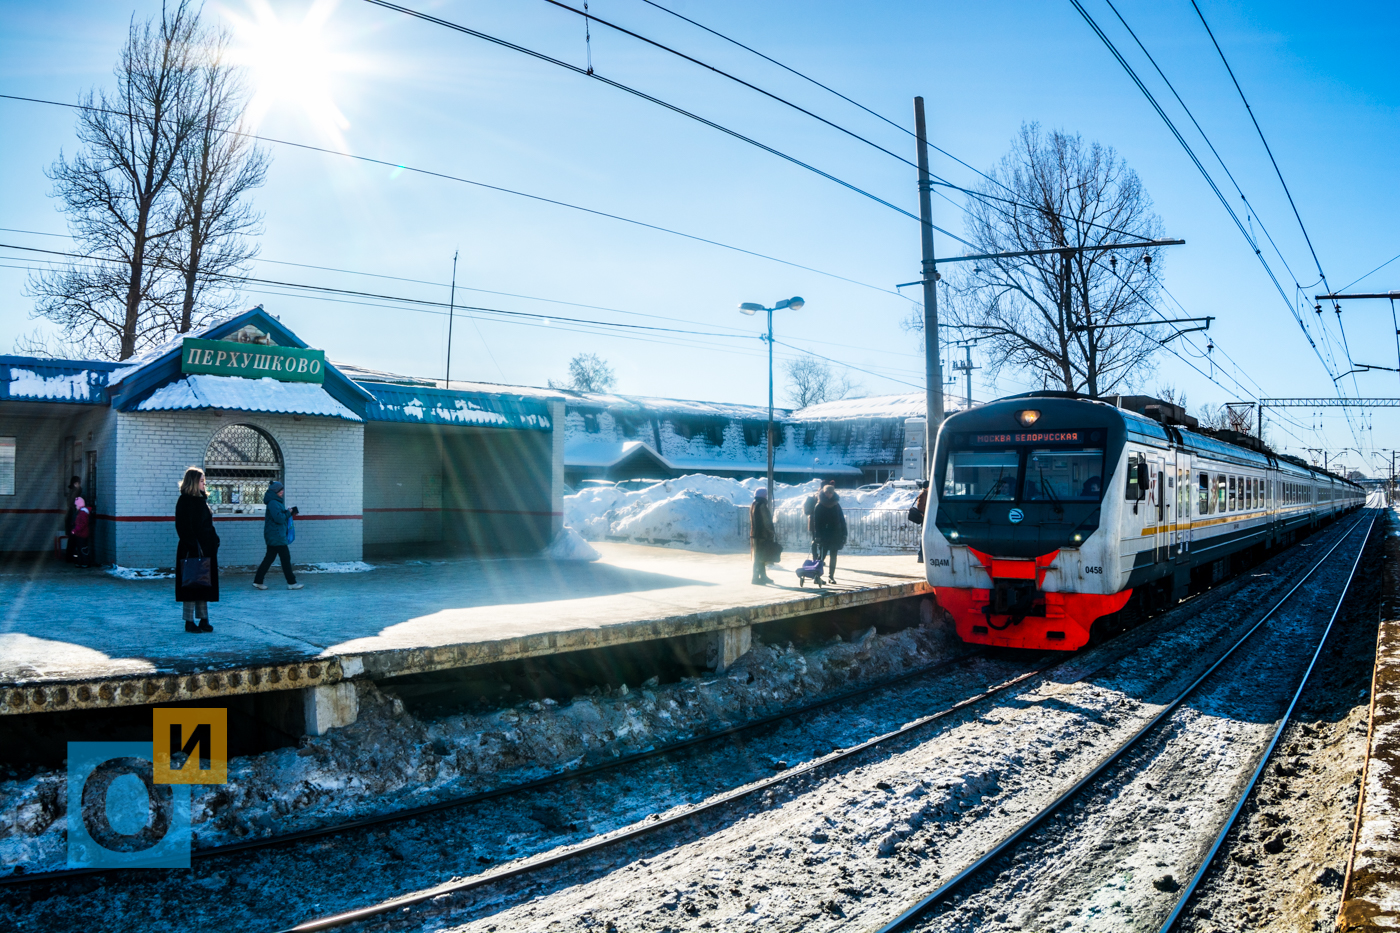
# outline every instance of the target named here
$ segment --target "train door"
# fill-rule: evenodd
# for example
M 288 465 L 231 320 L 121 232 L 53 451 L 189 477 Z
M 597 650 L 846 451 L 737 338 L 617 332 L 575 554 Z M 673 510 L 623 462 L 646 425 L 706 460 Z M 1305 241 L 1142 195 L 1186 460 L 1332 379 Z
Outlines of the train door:
M 1190 452 L 1178 449 L 1176 453 L 1175 502 L 1176 507 L 1173 551 L 1177 561 L 1183 563 L 1188 560 L 1192 530 L 1192 501 L 1194 490 L 1191 456 Z
M 1149 460 L 1151 491 L 1149 500 L 1154 513 L 1148 517 L 1154 524 L 1154 563 L 1166 561 L 1170 545 L 1174 490 L 1175 483 L 1167 484 L 1169 480 L 1167 462 L 1161 455 L 1153 454 Z M 1174 478 L 1174 463 L 1171 472 Z

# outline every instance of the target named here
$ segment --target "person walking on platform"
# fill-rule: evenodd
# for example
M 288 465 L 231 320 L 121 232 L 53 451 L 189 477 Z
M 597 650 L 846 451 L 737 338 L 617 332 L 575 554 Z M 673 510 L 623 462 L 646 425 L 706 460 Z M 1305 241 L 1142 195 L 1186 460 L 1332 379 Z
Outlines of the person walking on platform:
M 67 538 L 65 550 L 65 560 L 70 563 L 76 562 L 75 553 L 75 542 L 73 536 L 73 531 L 77 516 L 75 501 L 81 494 L 81 479 L 77 476 L 72 476 L 65 492 L 66 506 L 66 511 L 64 531 Z
M 752 583 L 756 585 L 766 585 L 773 582 L 766 572 L 766 565 L 771 551 L 776 543 L 776 535 L 766 486 L 760 487 L 755 493 L 755 498 L 750 508 L 750 534 L 753 559 L 753 568 Z
M 175 512 L 175 527 L 179 539 L 175 569 L 175 599 L 182 604 L 186 633 L 213 632 L 209 620 L 208 603 L 219 601 L 217 556 L 220 539 L 214 528 L 212 512 L 208 504 L 205 477 L 202 469 L 189 467 L 180 486 L 180 495 Z
M 827 582 L 833 583 L 837 560 L 837 552 L 846 545 L 847 537 L 847 524 L 834 485 L 827 485 L 822 489 L 812 515 L 813 534 L 819 550 L 818 559 L 826 561 Z
M 267 546 L 265 555 L 257 570 L 253 584 L 255 588 L 263 590 L 267 588 L 263 581 L 274 559 L 278 557 L 288 590 L 303 589 L 303 584 L 298 583 L 293 572 L 289 548 L 291 519 L 300 512 L 294 507 L 289 511 L 284 503 L 285 489 L 281 482 L 273 480 L 264 496 L 264 503 L 266 507 L 264 523 L 264 539 Z

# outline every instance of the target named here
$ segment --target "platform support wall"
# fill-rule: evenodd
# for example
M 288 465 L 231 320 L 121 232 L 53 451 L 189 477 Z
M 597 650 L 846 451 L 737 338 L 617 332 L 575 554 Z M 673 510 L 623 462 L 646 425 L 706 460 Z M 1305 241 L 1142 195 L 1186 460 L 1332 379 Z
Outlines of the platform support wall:
M 735 628 L 725 629 L 714 633 L 715 641 L 715 661 L 714 668 L 717 673 L 723 673 L 740 658 L 749 651 L 752 645 L 752 626 L 742 626 Z
M 358 703 L 355 687 L 352 682 L 340 682 L 332 685 L 321 685 L 305 689 L 303 696 L 306 734 L 316 736 L 324 735 L 331 729 L 353 724 L 358 718 Z

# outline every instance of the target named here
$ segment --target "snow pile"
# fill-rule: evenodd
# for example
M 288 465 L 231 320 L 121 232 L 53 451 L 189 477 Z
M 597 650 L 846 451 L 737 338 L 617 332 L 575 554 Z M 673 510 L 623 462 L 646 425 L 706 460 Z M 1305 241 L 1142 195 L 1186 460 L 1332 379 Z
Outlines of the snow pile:
M 614 486 L 590 487 L 564 499 L 565 521 L 587 540 L 603 540 L 609 537 L 678 542 L 690 548 L 702 550 L 732 550 L 748 548 L 747 517 L 740 512 L 753 502 L 755 491 L 767 483 L 763 478 L 735 479 L 702 474 L 692 474 L 631 492 Z M 912 485 L 885 484 L 876 488 L 840 491 L 842 508 L 906 511 L 919 493 Z M 774 497 L 778 515 L 801 513 L 805 499 L 820 491 L 819 479 L 796 485 L 775 484 Z M 860 518 L 848 515 L 848 522 Z
M 342 562 L 328 562 L 312 563 L 305 566 L 302 572 L 307 573 L 360 573 L 374 570 L 376 566 L 360 561 L 346 561 Z
M 118 578 L 126 580 L 161 580 L 174 578 L 174 572 L 166 572 L 153 568 L 128 568 L 115 565 L 106 569 L 106 573 Z
M 566 525 L 546 550 L 545 556 L 554 560 L 585 561 L 594 561 L 600 559 L 601 555 L 574 529 Z

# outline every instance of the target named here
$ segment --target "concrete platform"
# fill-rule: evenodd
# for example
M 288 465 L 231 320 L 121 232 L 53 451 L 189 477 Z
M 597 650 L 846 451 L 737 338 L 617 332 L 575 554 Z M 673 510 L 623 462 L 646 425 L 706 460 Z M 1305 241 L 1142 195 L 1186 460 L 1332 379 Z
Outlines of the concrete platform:
M 410 561 L 377 564 L 374 571 L 349 574 L 298 574 L 306 589 L 288 592 L 275 567 L 264 592 L 252 589 L 251 574 L 221 573 L 222 602 L 210 605 L 215 634 L 185 634 L 172 580 L 120 580 L 99 570 L 57 569 L 36 574 L 0 573 L 0 715 L 210 699 L 223 696 L 333 685 L 357 676 L 380 678 L 685 635 L 742 630 L 748 626 L 838 608 L 864 605 L 931 592 L 913 556 L 840 555 L 840 587 L 798 588 L 791 554 L 781 569 L 769 568 L 779 586 L 752 586 L 748 554 L 713 554 L 606 542 L 597 546 L 604 559 L 591 563 L 529 559 Z
M 1400 523 L 1394 513 L 1385 517 L 1386 550 L 1376 662 L 1371 697 L 1371 719 L 1361 801 L 1358 810 L 1354 852 L 1344 886 L 1338 929 L 1350 931 L 1400 931 L 1400 535 Z

